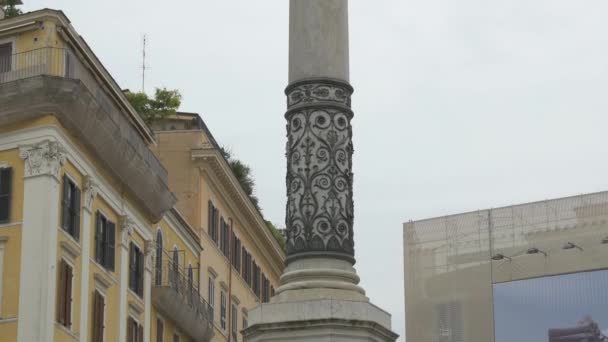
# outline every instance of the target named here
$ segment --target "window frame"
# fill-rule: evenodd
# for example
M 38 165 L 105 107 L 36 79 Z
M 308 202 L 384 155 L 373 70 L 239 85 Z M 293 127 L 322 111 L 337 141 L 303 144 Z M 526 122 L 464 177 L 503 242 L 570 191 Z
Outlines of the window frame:
M 227 300 L 226 291 L 223 289 L 221 289 L 220 296 L 220 325 L 221 329 L 223 332 L 227 332 Z
M 115 272 L 116 254 L 116 225 L 113 221 L 109 220 L 107 215 L 100 210 L 97 210 L 95 218 L 95 232 L 94 241 L 95 243 L 94 260 L 107 271 Z M 109 236 L 111 231 L 114 236 Z M 97 238 L 101 238 L 100 242 Z
M 59 274 L 56 281 L 60 282 L 63 269 L 61 266 L 64 266 L 70 269 L 71 278 L 69 288 L 69 305 L 65 305 L 68 300 L 65 296 L 68 292 L 66 288 L 62 288 L 63 283 L 58 284 L 56 291 L 56 314 L 55 321 L 62 326 L 72 332 L 74 326 L 73 322 L 74 296 L 73 294 L 74 290 L 74 272 L 75 268 L 73 263 L 69 260 L 63 257 L 61 257 L 59 263 L 60 267 L 57 267 Z M 65 312 L 63 318 L 69 322 L 61 322 L 60 317 L 60 300 L 59 291 L 65 291 L 63 298 Z
M 129 245 L 129 277 L 128 284 L 129 289 L 139 296 L 141 298 L 143 298 L 144 288 L 143 290 L 144 276 L 144 255 L 142 249 L 135 243 L 132 240 Z
M 98 289 L 94 289 L 93 292 L 94 299 L 93 300 L 93 308 L 92 306 L 93 311 L 91 329 L 92 329 L 91 336 L 92 342 L 104 342 L 105 340 L 106 317 L 106 311 L 105 309 L 107 301 L 106 294 Z M 96 324 L 95 317 L 95 295 L 98 294 L 103 298 L 103 305 L 101 321 L 101 341 L 97 341 L 95 338 L 95 322 Z
M 81 211 L 82 195 L 81 190 L 76 181 L 66 171 L 63 177 L 61 205 L 62 206 L 61 215 L 61 228 L 77 241 L 80 240 L 81 216 Z M 66 202 L 67 190 L 69 193 L 69 203 Z
M 0 45 L 9 45 L 9 43 L 11 48 L 10 59 L 9 57 L 10 63 L 10 67 L 8 70 L 4 71 L 0 71 L 0 73 L 11 72 L 15 70 L 16 52 L 16 43 L 17 37 L 11 37 L 4 39 L 0 39 Z

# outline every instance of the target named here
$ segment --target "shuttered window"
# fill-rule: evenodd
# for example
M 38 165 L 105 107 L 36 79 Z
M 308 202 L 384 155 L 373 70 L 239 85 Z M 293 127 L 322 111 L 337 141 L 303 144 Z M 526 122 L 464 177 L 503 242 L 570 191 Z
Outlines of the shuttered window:
M 115 224 L 107 219 L 105 216 L 98 211 L 96 214 L 95 246 L 95 260 L 105 268 L 113 272 L 115 268 Z
M 262 281 L 262 292 L 261 301 L 265 303 L 269 301 L 270 287 L 269 282 L 264 273 L 261 277 Z
M 233 303 L 231 307 L 232 307 L 231 318 L 231 326 L 232 340 L 234 341 L 238 341 L 238 334 L 237 336 L 238 328 L 238 316 L 237 305 Z
M 233 266 L 237 272 L 240 272 L 241 264 L 241 242 L 234 232 L 232 234 L 232 255 L 231 257 Z
M 212 240 L 217 244 L 218 244 L 218 226 L 220 221 L 219 220 L 219 213 L 218 209 L 214 206 L 212 201 L 210 200 L 209 199 L 208 206 L 208 233 Z
M 74 182 L 64 173 L 63 180 L 62 205 L 62 228 L 72 236 L 75 240 L 79 240 L 80 226 L 80 214 L 81 192 Z
M 213 323 L 214 319 L 214 292 L 215 288 L 214 279 L 213 277 L 209 277 L 208 280 L 208 301 L 210 313 L 211 320 Z
M 230 226 L 227 221 L 225 221 L 223 217 L 220 220 L 220 249 L 225 256 L 229 258 L 230 256 Z
M 3 72 L 7 72 L 11 70 L 12 70 L 12 43 L 8 43 L 4 44 L 0 44 L 0 73 Z
M 131 242 L 130 246 L 129 269 L 129 288 L 134 292 L 141 297 L 143 297 L 143 275 L 144 269 L 143 254 L 139 248 Z
M 227 311 L 226 313 L 227 307 L 226 308 L 227 302 L 227 300 L 225 292 L 222 289 L 221 293 L 220 302 L 220 325 L 222 330 L 226 332 L 226 317 Z
M 92 333 L 92 342 L 103 342 L 104 328 L 104 318 L 105 302 L 105 298 L 97 291 L 95 290 L 93 300 L 93 310 Z
M 164 340 L 164 325 L 162 320 L 161 319 L 157 319 L 156 334 L 156 342 L 163 342 Z
M 72 283 L 73 271 L 71 266 L 65 262 L 65 260 L 61 259 L 58 269 L 57 303 L 57 322 L 70 329 L 72 322 L 71 302 L 72 304 Z
M 253 275 L 252 279 L 253 285 L 252 283 L 252 288 L 254 292 L 258 298 L 261 296 L 260 289 L 260 280 L 261 282 L 260 275 L 260 269 L 254 261 L 252 264 Z
M 143 342 L 143 326 L 139 325 L 133 318 L 129 317 L 127 323 L 127 342 Z
M 0 171 L 0 223 L 6 223 L 10 221 L 11 201 L 12 179 L 12 168 L 1 168 Z

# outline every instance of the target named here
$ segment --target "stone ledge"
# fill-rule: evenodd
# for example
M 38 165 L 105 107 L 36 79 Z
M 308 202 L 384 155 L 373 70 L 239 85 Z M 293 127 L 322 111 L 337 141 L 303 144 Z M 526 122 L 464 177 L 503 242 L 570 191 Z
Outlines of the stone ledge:
M 282 322 L 262 324 L 257 324 L 242 331 L 246 342 L 284 341 L 297 342 L 350 342 L 355 341 L 392 342 L 397 340 L 398 335 L 375 322 L 354 320 L 328 319 L 320 319 L 316 320 L 311 320 L 291 322 Z
M 391 316 L 383 310 L 368 302 L 360 301 L 352 301 L 332 299 L 321 299 L 319 300 L 285 302 L 262 304 L 250 311 L 248 316 L 250 325 L 309 321 L 329 319 L 375 323 L 390 331 L 391 327 Z

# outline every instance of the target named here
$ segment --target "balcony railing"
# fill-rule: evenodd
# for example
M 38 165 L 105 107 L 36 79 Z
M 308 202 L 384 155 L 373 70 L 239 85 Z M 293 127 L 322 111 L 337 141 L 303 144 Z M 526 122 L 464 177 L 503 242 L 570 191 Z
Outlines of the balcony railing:
M 116 102 L 110 94 L 110 89 L 100 81 L 98 77 L 95 77 L 90 69 L 77 57 L 73 51 L 69 49 L 47 47 L 27 51 L 10 55 L 0 55 L 0 84 L 39 76 L 51 76 L 79 80 L 88 90 L 93 96 L 99 105 L 111 112 L 110 108 L 119 108 Z M 158 159 L 150 152 L 143 156 L 150 167 L 165 179 L 168 174 Z M 129 139 L 130 143 L 136 145 L 142 145 L 133 139 Z
M 197 282 L 197 276 L 194 271 L 190 273 L 171 261 L 167 261 L 156 267 L 154 274 L 154 279 L 152 293 L 152 299 L 155 306 L 173 320 L 184 332 L 197 341 L 209 341 L 213 334 L 212 307 L 201 297 Z

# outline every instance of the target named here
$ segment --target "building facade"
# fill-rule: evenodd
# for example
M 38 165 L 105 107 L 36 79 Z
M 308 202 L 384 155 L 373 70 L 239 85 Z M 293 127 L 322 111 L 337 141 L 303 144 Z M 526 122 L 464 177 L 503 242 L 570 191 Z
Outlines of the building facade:
M 243 190 L 223 155 L 220 147 L 206 125 L 196 113 L 177 113 L 177 115 L 157 121 L 152 124 L 157 140 L 155 152 L 164 165 L 168 167 L 170 187 L 178 198 L 177 207 L 192 225 L 200 231 L 201 244 L 205 252 L 200 262 L 202 275 L 201 286 L 205 289 L 203 297 L 207 300 L 212 308 L 215 334 L 213 341 L 242 341 L 241 330 L 248 326 L 248 311 L 260 303 L 269 301 L 279 283 L 285 260 L 284 251 L 267 227 L 261 214 Z
M 170 190 L 167 172 L 150 148 L 156 144 L 153 134 L 130 105 L 115 82 L 61 11 L 41 10 L 0 21 L 0 340 L 9 342 L 56 341 L 104 342 L 115 341 L 209 341 L 213 335 L 209 307 L 201 295 L 201 257 L 204 253 L 199 234 L 174 207 L 176 199 Z
M 608 332 L 608 298 L 604 290 L 608 284 L 608 192 L 597 193 L 504 207 L 404 223 L 404 257 L 405 279 L 406 331 L 408 341 L 427 342 L 452 342 L 475 341 L 483 342 L 530 341 L 604 341 Z

